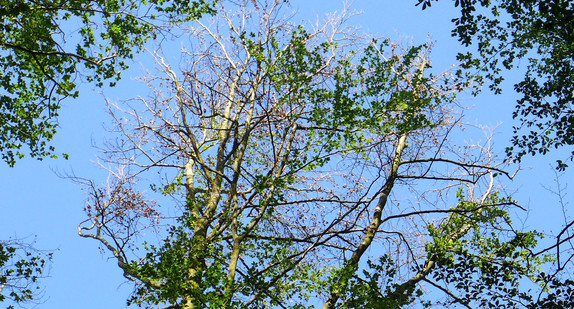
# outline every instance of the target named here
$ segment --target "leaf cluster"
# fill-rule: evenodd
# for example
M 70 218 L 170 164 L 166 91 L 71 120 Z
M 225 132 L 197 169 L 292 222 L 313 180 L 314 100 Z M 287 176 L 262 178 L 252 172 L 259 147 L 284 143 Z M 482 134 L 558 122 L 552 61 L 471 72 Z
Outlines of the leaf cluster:
M 4 161 L 11 166 L 25 155 L 24 146 L 29 148 L 29 154 L 40 159 L 47 156 L 56 157 L 53 146 L 49 144 L 58 127 L 57 118 L 61 100 L 68 97 L 75 99 L 78 95 L 78 81 L 79 74 L 95 86 L 102 87 L 107 79 L 112 87 L 121 76 L 121 72 L 129 66 L 127 61 L 143 48 L 144 44 L 159 33 L 157 22 L 161 14 L 165 14 L 171 23 L 200 17 L 203 14 L 214 14 L 213 4 L 217 1 L 159 0 L 146 1 L 106 0 L 37 1 L 19 0 L 1 0 L 0 5 L 0 101 L 0 153 Z
M 536 231 L 521 232 L 513 230 L 508 213 L 499 207 L 506 204 L 511 200 L 500 199 L 497 194 L 493 195 L 484 207 L 479 207 L 478 203 L 465 201 L 459 190 L 459 205 L 455 208 L 458 212 L 449 217 L 448 221 L 438 227 L 428 226 L 429 232 L 434 241 L 426 246 L 429 258 L 435 261 L 437 266 L 430 275 L 436 280 L 445 282 L 449 288 L 459 294 L 451 301 L 465 305 L 476 304 L 481 306 L 503 308 L 518 308 L 531 303 L 531 291 L 524 291 L 519 287 L 524 280 L 538 281 L 536 275 L 544 263 L 548 262 L 548 257 L 535 256 L 532 252 L 543 235 Z M 468 231 L 463 236 L 459 231 Z
M 41 288 L 40 283 L 40 279 L 46 275 L 48 265 L 52 258 L 52 253 L 46 253 L 35 250 L 27 245 L 18 242 L 10 241 L 5 242 L 0 242 L 0 302 L 8 300 L 18 304 L 34 301 L 38 301 L 39 292 Z M 12 305 L 7 308 L 14 308 Z
M 515 69 L 521 63 L 526 63 L 524 79 L 514 85 L 514 90 L 520 94 L 513 116 L 520 123 L 514 127 L 513 145 L 507 148 L 507 154 L 518 159 L 526 155 L 546 154 L 553 149 L 574 144 L 574 122 L 572 107 L 574 88 L 574 2 L 565 0 L 530 0 L 524 1 L 510 0 L 482 1 L 456 0 L 454 5 L 460 8 L 461 16 L 452 20 L 455 27 L 451 33 L 464 45 L 476 47 L 476 52 L 459 53 L 459 59 L 465 68 L 475 68 L 491 81 L 490 88 L 496 93 L 501 93 L 505 70 Z M 432 0 L 419 0 L 417 5 L 422 4 L 423 9 L 431 6 Z M 568 166 L 563 160 L 559 160 L 557 168 L 562 170 Z M 572 153 L 570 160 L 574 158 Z

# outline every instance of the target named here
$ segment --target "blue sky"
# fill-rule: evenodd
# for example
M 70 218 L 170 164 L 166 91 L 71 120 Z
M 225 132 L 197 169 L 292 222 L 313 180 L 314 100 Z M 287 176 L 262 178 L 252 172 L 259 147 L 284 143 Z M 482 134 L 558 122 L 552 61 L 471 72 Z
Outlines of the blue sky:
M 146 91 L 135 79 L 143 74 L 143 68 L 149 65 L 148 56 L 143 54 L 136 57 L 131 69 L 123 74 L 123 80 L 113 89 L 95 89 L 89 85 L 82 86 L 79 99 L 65 101 L 61 110 L 60 124 L 61 128 L 54 141 L 58 151 L 68 153 L 71 157 L 67 161 L 62 159 L 38 161 L 28 158 L 19 161 L 13 169 L 0 164 L 0 192 L 4 197 L 0 203 L 2 211 L 0 218 L 0 239 L 6 239 L 10 237 L 36 239 L 36 247 L 55 251 L 50 277 L 43 281 L 45 295 L 44 302 L 37 308 L 125 308 L 125 301 L 132 289 L 131 285 L 127 283 L 108 252 L 101 254 L 97 242 L 80 238 L 77 234 L 77 226 L 85 217 L 83 209 L 86 197 L 81 188 L 68 179 L 57 176 L 73 173 L 79 176 L 104 180 L 107 174 L 95 164 L 97 151 L 92 144 L 100 144 L 105 136 L 104 124 L 110 120 L 105 111 L 104 95 L 112 100 L 126 99 L 140 95 Z M 419 7 L 414 7 L 416 0 L 406 1 L 384 0 L 377 1 L 359 0 L 352 3 L 351 8 L 364 13 L 351 19 L 348 23 L 361 27 L 361 31 L 377 36 L 385 36 L 400 42 L 424 43 L 428 35 L 436 42 L 432 56 L 433 67 L 439 70 L 447 69 L 454 61 L 455 54 L 460 48 L 456 40 L 450 37 L 451 19 L 457 12 L 448 7 L 451 1 L 441 1 L 423 13 Z M 555 173 L 551 165 L 559 153 L 544 157 L 528 158 L 522 165 L 529 168 L 522 171 L 511 184 L 511 190 L 517 190 L 513 197 L 533 209 L 524 223 L 529 227 L 554 231 L 563 220 L 557 197 L 542 187 L 555 187 Z M 508 72 L 508 89 L 503 95 L 494 96 L 486 91 L 476 98 L 464 94 L 461 99 L 465 106 L 474 106 L 467 113 L 467 121 L 493 127 L 500 123 L 495 136 L 495 148 L 502 154 L 509 138 L 512 124 L 511 114 L 516 96 L 512 92 L 511 81 L 521 78 L 519 72 Z M 293 8 L 299 11 L 292 21 L 307 20 L 328 11 L 339 10 L 342 6 L 341 1 L 325 0 L 291 1 Z M 564 185 L 574 180 L 572 168 L 560 179 Z

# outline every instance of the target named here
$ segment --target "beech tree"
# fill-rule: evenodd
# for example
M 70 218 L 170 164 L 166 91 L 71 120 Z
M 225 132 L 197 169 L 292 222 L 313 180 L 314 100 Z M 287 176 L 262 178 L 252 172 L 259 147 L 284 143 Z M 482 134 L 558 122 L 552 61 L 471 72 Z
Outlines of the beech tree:
M 457 146 L 451 137 L 465 127 L 456 93 L 473 86 L 469 78 L 449 72 L 438 74 L 427 72 L 432 43 L 404 47 L 384 38 L 363 37 L 347 26 L 348 12 L 330 16 L 315 25 L 293 25 L 282 1 L 219 3 L 218 16 L 188 23 L 183 29 L 192 39 L 176 69 L 157 51 L 158 73 L 144 78 L 154 93 L 117 106 L 109 101 L 116 137 L 109 140 L 101 161 L 110 169 L 110 179 L 105 185 L 79 179 L 88 188 L 87 219 L 77 228 L 81 237 L 94 239 L 115 258 L 126 279 L 134 283 L 134 292 L 127 303 L 144 307 L 208 308 L 399 308 L 413 305 L 518 308 L 532 308 L 549 301 L 572 302 L 567 286 L 555 285 L 539 271 L 550 258 L 533 250 L 542 234 L 535 231 L 522 231 L 512 223 L 512 215 L 523 208 L 504 192 L 504 179 L 513 178 L 512 167 L 497 157 L 488 142 Z

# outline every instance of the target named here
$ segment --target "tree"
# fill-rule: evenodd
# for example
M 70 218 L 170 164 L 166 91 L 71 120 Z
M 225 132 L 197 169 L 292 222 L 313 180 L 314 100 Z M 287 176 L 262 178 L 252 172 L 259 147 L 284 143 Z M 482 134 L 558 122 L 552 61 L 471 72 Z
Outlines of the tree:
M 348 13 L 332 16 L 312 30 L 291 23 L 281 10 L 285 4 L 280 1 L 257 3 L 245 1 L 217 6 L 218 16 L 184 27 L 195 39 L 177 71 L 158 53 L 159 76 L 145 78 L 154 92 L 149 98 L 139 97 L 126 106 L 110 106 L 118 138 L 110 140 L 104 159 L 110 164 L 111 178 L 104 187 L 78 178 L 90 191 L 86 209 L 88 217 L 78 228 L 80 236 L 96 240 L 114 256 L 125 277 L 136 285 L 129 303 L 143 307 L 165 305 L 175 308 L 305 308 L 322 303 L 323 308 L 398 308 L 413 305 L 445 305 L 517 307 L 535 306 L 552 296 L 565 302 L 572 301 L 568 293 L 558 293 L 537 274 L 547 260 L 546 253 L 532 254 L 541 233 L 521 230 L 513 225 L 510 213 L 521 208 L 514 200 L 502 194 L 502 178 L 513 178 L 506 163 L 497 159 L 488 143 L 457 146 L 449 139 L 463 125 L 455 93 L 471 86 L 470 81 L 450 73 L 434 74 L 427 73 L 431 44 L 403 48 L 387 39 L 364 39 L 345 26 Z M 425 289 L 437 290 L 445 298 L 425 297 Z M 160 175 L 161 180 L 148 182 L 152 192 L 141 191 L 152 175 Z M 539 291 L 541 298 L 533 299 L 524 287 Z
M 0 152 L 3 160 L 11 166 L 26 153 L 21 147 L 28 146 L 31 157 L 55 156 L 54 149 L 49 143 L 57 129 L 57 117 L 61 100 L 67 97 L 74 98 L 78 96 L 77 86 L 80 75 L 88 82 L 100 87 L 108 79 L 112 86 L 121 75 L 121 71 L 127 68 L 129 59 L 143 48 L 145 42 L 159 33 L 163 22 L 175 23 L 179 21 L 197 18 L 206 13 L 213 13 L 213 2 L 203 0 L 193 1 L 131 1 L 85 0 L 57 1 L 1 0 L 0 5 L 0 87 Z
M 554 148 L 574 145 L 574 119 L 572 106 L 574 89 L 574 2 L 565 0 L 535 0 L 521 1 L 509 0 L 487 1 L 463 1 L 455 0 L 455 6 L 460 6 L 461 16 L 452 20 L 455 26 L 452 34 L 466 47 L 475 46 L 478 54 L 462 53 L 459 56 L 467 68 L 478 68 L 491 82 L 491 89 L 499 93 L 505 70 L 511 70 L 521 62 L 527 63 L 524 79 L 513 87 L 521 96 L 517 103 L 513 116 L 520 122 L 514 129 L 513 145 L 507 151 L 509 155 L 519 159 L 527 154 L 544 154 Z M 423 10 L 431 6 L 433 0 L 418 0 L 418 5 L 423 4 Z M 558 169 L 564 169 L 568 165 L 559 159 Z M 574 151 L 568 158 L 574 160 Z
M 8 299 L 16 303 L 20 304 L 33 301 L 40 302 L 39 295 L 41 288 L 38 281 L 46 275 L 47 270 L 46 265 L 52 258 L 52 253 L 48 253 L 42 252 L 19 240 L 10 240 L 6 241 L 0 241 L 0 303 Z M 7 308 L 14 308 L 12 305 Z
M 57 117 L 62 99 L 78 97 L 78 79 L 82 79 L 100 88 L 107 79 L 112 86 L 121 76 L 121 71 L 127 68 L 129 60 L 144 47 L 145 42 L 161 34 L 163 23 L 173 23 L 198 18 L 204 14 L 213 14 L 213 1 L 165 1 L 161 0 L 143 1 L 74 0 L 60 1 L 0 0 L 0 157 L 10 166 L 25 155 L 27 146 L 30 155 L 41 159 L 47 156 L 56 157 L 55 150 L 49 143 L 58 129 Z M 30 245 L 0 240 L 0 280 L 1 290 L 10 292 L 7 296 L 17 302 L 32 301 L 36 294 L 29 286 L 36 284 L 50 255 L 40 254 Z M 0 302 L 6 297 L 1 294 Z

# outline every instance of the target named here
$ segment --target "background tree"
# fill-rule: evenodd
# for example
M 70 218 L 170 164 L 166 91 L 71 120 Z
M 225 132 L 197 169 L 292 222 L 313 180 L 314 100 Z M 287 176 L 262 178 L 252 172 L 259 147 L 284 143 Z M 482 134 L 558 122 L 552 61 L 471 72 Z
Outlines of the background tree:
M 519 1 L 511 0 L 481 1 L 455 0 L 454 5 L 460 7 L 461 15 L 453 20 L 455 27 L 452 33 L 465 47 L 474 46 L 477 52 L 460 53 L 459 57 L 467 68 L 478 68 L 491 83 L 490 87 L 498 94 L 501 90 L 500 86 L 506 71 L 515 68 L 520 62 L 527 63 L 524 79 L 513 87 L 521 96 L 512 115 L 520 122 L 514 129 L 513 146 L 507 149 L 508 154 L 519 159 L 527 154 L 544 154 L 555 148 L 574 145 L 574 119 L 572 106 L 574 89 L 574 2 L 566 0 L 535 0 Z M 431 6 L 433 0 L 418 0 L 417 6 L 421 4 L 423 9 Z M 558 168 L 563 169 L 568 165 L 560 159 Z M 568 158 L 574 160 L 574 151 Z
M 108 79 L 112 86 L 120 77 L 123 70 L 127 68 L 129 60 L 138 52 L 142 50 L 146 41 L 166 33 L 161 31 L 165 25 L 198 18 L 204 14 L 214 14 L 213 1 L 132 1 L 84 0 L 56 1 L 0 0 L 0 156 L 10 167 L 27 153 L 40 159 L 47 156 L 56 156 L 53 148 L 49 143 L 56 132 L 58 125 L 57 118 L 61 100 L 78 96 L 77 87 L 80 79 L 101 88 Z M 0 241 L 1 273 L 0 282 L 4 292 L 0 297 L 0 302 L 7 297 L 17 302 L 32 301 L 36 293 L 29 287 L 36 284 L 42 273 L 45 263 L 49 262 L 51 255 L 40 254 L 30 245 L 8 241 Z
M 344 25 L 349 13 L 331 17 L 312 30 L 290 23 L 280 1 L 256 3 L 248 1 L 218 6 L 218 16 L 188 25 L 184 28 L 194 39 L 177 71 L 158 53 L 159 76 L 145 78 L 153 91 L 152 97 L 135 99 L 130 105 L 110 106 L 119 138 L 110 140 L 104 160 L 112 165 L 110 182 L 101 188 L 88 180 L 81 180 L 90 190 L 86 221 L 79 226 L 79 235 L 96 240 L 115 257 L 126 278 L 135 283 L 135 291 L 128 303 L 143 306 L 169 305 L 180 308 L 302 308 L 322 303 L 324 308 L 396 308 L 414 304 L 435 305 L 438 299 L 424 297 L 424 289 L 436 289 L 445 295 L 445 304 L 527 307 L 536 302 L 517 284 L 525 280 L 540 284 L 539 268 L 545 261 L 544 254 L 531 254 L 541 234 L 516 229 L 508 213 L 517 203 L 498 192 L 500 178 L 513 177 L 495 157 L 488 144 L 456 146 L 449 139 L 461 124 L 455 92 L 470 86 L 469 81 L 448 73 L 436 75 L 426 73 L 430 46 L 401 47 L 387 40 L 366 40 Z M 140 189 L 155 169 L 162 179 L 148 182 L 152 190 L 169 198 L 150 199 Z M 554 291 L 534 284 L 544 299 Z M 142 255 L 139 242 L 147 238 Z
M 57 116 L 62 98 L 78 96 L 77 87 L 80 75 L 88 82 L 99 87 L 108 79 L 112 86 L 127 66 L 127 61 L 143 48 L 145 42 L 159 34 L 162 25 L 197 18 L 206 13 L 213 14 L 213 1 L 129 1 L 87 0 L 55 1 L 1 0 L 0 5 L 0 128 L 0 153 L 3 160 L 11 166 L 26 153 L 22 146 L 27 146 L 32 157 L 54 156 L 54 149 L 49 144 L 57 129 Z

